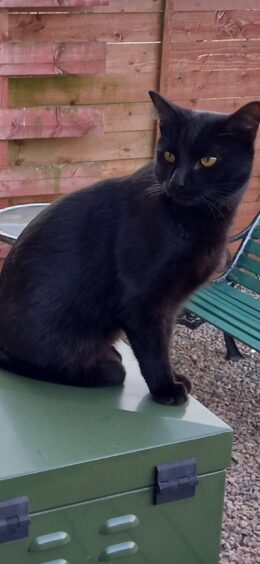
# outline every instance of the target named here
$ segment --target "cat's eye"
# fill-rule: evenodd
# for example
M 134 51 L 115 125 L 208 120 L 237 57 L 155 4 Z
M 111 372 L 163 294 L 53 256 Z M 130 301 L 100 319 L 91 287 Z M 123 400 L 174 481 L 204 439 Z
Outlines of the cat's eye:
M 207 156 L 202 158 L 201 157 L 200 161 L 203 166 L 208 168 L 213 166 L 216 163 L 217 159 L 218 158 L 214 157 Z
M 164 151 L 164 157 L 166 161 L 170 163 L 174 163 L 176 159 L 174 154 L 173 154 L 170 152 L 166 151 L 165 153 Z

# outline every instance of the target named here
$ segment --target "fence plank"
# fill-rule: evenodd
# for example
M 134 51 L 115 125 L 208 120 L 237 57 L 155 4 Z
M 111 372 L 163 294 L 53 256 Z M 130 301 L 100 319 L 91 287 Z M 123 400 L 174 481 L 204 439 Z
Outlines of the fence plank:
M 212 9 L 212 0 L 174 0 L 174 8 L 176 12 L 203 11 L 207 11 Z M 245 9 L 252 10 L 259 8 L 259 0 L 246 0 L 246 4 L 244 0 L 219 0 L 216 2 L 218 10 L 241 10 Z
M 96 107 L 103 112 L 104 118 L 104 132 L 108 132 L 150 130 L 154 130 L 155 124 L 153 108 L 151 102 L 129 103 L 98 105 Z
M 13 141 L 9 142 L 9 161 L 10 165 L 22 165 L 60 163 L 84 161 L 85 159 L 94 161 L 133 158 L 147 158 L 152 156 L 153 152 L 153 132 L 149 131 L 130 132 L 106 133 L 100 137 L 92 137 L 68 139 L 56 139 L 26 140 L 22 142 Z
M 10 250 L 10 245 L 4 244 L 6 243 L 0 243 L 0 271 L 1 271 L 3 264 L 4 260 L 8 254 Z
M 8 100 L 8 79 L 6 78 L 0 77 L 0 112 L 5 110 L 1 110 L 1 108 L 5 108 L 7 106 Z M 8 160 L 8 143 L 2 140 L 0 140 L 0 166 L 4 166 L 7 164 Z M 1 13 L 0 15 L 0 20 L 1 18 Z
M 228 97 L 237 96 L 239 84 L 239 92 L 241 96 L 259 97 L 259 84 L 256 78 L 260 73 L 260 60 L 258 68 L 244 69 L 204 70 L 179 71 L 177 70 L 170 73 L 165 73 L 166 77 L 166 89 L 168 97 L 172 99 L 190 99 L 206 97 L 208 98 L 213 97 Z
M 260 150 L 258 149 L 256 149 L 255 153 L 253 169 L 253 173 L 252 171 L 253 176 L 260 176 Z M 260 133 L 260 131 L 258 134 L 259 137 Z
M 142 102 L 140 103 L 100 104 L 96 106 L 69 106 L 22 108 L 15 108 L 0 110 L 0 139 L 21 139 L 55 137 L 80 137 L 85 135 L 89 132 L 99 134 L 103 131 L 108 132 L 148 130 L 153 130 L 155 124 L 153 108 L 151 102 Z
M 161 16 L 160 12 L 154 13 L 139 13 L 137 17 L 136 13 L 100 14 L 82 13 L 80 14 L 67 12 L 62 14 L 41 14 L 37 13 L 13 14 L 9 14 L 9 38 L 14 41 L 23 40 L 34 40 L 35 41 L 52 40 L 56 41 L 58 37 L 62 36 L 62 41 L 95 41 L 111 42 L 156 41 L 160 40 L 161 24 Z
M 146 73 L 137 73 L 105 75 L 94 75 L 81 77 L 75 76 L 60 76 L 45 78 L 44 80 L 36 78 L 17 79 L 13 78 L 9 79 L 9 107 L 15 107 L 40 106 L 38 105 L 50 106 L 84 104 L 103 104 L 105 100 L 108 103 L 141 102 L 146 102 L 149 100 L 148 89 L 157 89 L 158 85 L 158 75 L 155 73 Z
M 98 42 L 72 42 L 68 43 L 64 42 L 34 42 L 30 41 L 25 43 L 17 42 L 8 42 L 0 43 L 0 73 L 5 76 L 43 75 L 64 74 L 96 74 L 104 72 L 105 68 L 105 44 Z
M 0 8 L 18 8 L 22 9 L 27 8 L 41 9 L 42 11 L 46 9 L 53 9 L 58 10 L 70 9 L 78 11 L 83 8 L 94 13 L 113 13 L 122 12 L 126 13 L 135 12 L 157 12 L 163 10 L 164 0 L 142 0 L 142 2 L 139 0 L 118 0 L 77 0 L 75 3 L 75 0 L 0 0 Z
M 161 57 L 160 74 L 160 83 L 159 90 L 161 94 L 167 96 L 168 94 L 168 76 L 169 62 L 170 48 L 172 27 L 174 24 L 174 11 L 175 5 L 173 0 L 166 0 L 163 26 L 162 45 Z
M 259 38 L 260 26 L 260 9 L 256 10 L 249 10 L 244 6 L 245 9 L 238 11 L 218 10 L 206 12 L 197 11 L 191 12 L 187 11 L 179 12 L 174 11 L 171 17 L 171 23 L 169 31 L 170 37 L 172 41 L 184 40 L 190 42 L 221 39 L 246 39 Z M 258 9 L 260 6 L 258 3 Z
M 252 101 L 252 96 L 237 97 L 227 98 L 214 98 L 216 97 L 208 98 L 194 98 L 183 100 L 183 105 L 188 108 L 222 112 L 231 113 L 235 111 L 239 108 L 248 103 Z M 181 104 L 181 100 L 177 103 Z
M 260 39 L 256 40 L 228 40 L 195 42 L 185 41 L 175 41 L 170 43 L 169 48 L 169 72 L 183 68 L 184 71 L 188 65 L 189 70 L 207 70 L 247 68 L 255 68 L 259 67 L 260 55 Z
M 56 8 L 75 7 L 75 0 L 0 0 L 0 7 L 11 8 L 24 8 L 28 7 L 37 9 L 38 8 Z M 100 7 L 109 5 L 109 0 L 77 0 L 77 8 L 82 7 L 89 8 Z
M 160 53 L 160 42 L 154 43 L 138 43 L 130 45 L 126 43 L 122 44 L 115 43 L 107 44 L 106 51 L 106 72 L 112 74 L 130 72 L 138 73 L 143 72 L 151 72 L 156 73 L 159 65 Z
M 103 124 L 102 113 L 96 109 L 83 107 L 69 107 L 41 108 L 30 108 L 8 109 L 0 110 L 0 139 L 24 139 L 58 137 L 81 137 L 91 134 L 100 135 L 103 130 Z
M 19 166 L 7 168 L 0 168 L 0 197 L 11 198 L 25 196 L 31 196 L 32 201 L 38 195 L 47 195 L 57 193 L 67 193 L 92 184 L 99 180 L 109 178 L 123 176 L 130 174 L 147 163 L 149 159 L 137 159 L 116 160 L 114 161 L 90 162 L 70 164 L 35 166 Z
M 249 186 L 244 194 L 242 202 L 259 202 L 260 198 L 260 177 L 255 177 L 251 178 Z
M 8 78 L 0 76 L 0 112 L 2 108 L 6 108 L 8 105 Z M 8 10 L 0 11 L 0 41 L 6 40 L 8 36 Z M 4 141 L 0 141 L 0 166 L 6 166 L 8 162 L 8 143 Z

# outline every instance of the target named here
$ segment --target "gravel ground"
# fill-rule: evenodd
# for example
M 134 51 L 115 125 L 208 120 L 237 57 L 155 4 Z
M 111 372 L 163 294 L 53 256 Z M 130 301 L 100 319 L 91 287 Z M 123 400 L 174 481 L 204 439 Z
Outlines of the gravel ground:
M 259 393 L 260 389 L 260 355 L 239 343 L 240 350 L 244 355 L 244 359 L 238 362 L 229 362 L 225 360 L 225 347 L 222 333 L 212 326 L 206 323 L 192 331 L 178 324 L 175 333 L 172 354 L 176 368 L 181 372 L 191 377 L 193 388 L 192 395 L 232 427 L 234 431 L 233 458 L 233 463 L 227 472 L 227 478 L 221 549 L 220 564 L 260 564 L 260 475 L 259 470 L 260 464 L 259 433 L 260 411 Z

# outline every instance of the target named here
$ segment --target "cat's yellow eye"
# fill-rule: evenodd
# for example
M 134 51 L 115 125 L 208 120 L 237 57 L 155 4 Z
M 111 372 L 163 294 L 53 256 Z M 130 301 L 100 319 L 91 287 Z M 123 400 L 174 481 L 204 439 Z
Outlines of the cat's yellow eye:
M 175 155 L 167 151 L 165 152 L 164 153 L 164 157 L 166 161 L 170 163 L 174 163 L 176 159 L 175 160 Z
M 217 159 L 216 157 L 212 157 L 208 156 L 200 159 L 200 161 L 203 166 L 208 168 L 213 166 L 216 163 Z

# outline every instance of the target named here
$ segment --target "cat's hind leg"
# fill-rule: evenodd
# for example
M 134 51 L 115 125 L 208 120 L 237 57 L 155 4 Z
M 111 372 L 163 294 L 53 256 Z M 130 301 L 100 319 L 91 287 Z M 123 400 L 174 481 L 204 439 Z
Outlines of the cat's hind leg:
M 85 369 L 85 386 L 91 387 L 114 386 L 123 384 L 125 377 L 126 372 L 123 365 L 121 361 L 121 356 L 112 345 L 106 353 L 105 356 L 98 360 L 96 364 Z
M 120 353 L 114 348 L 113 343 L 117 340 L 119 336 L 118 332 L 114 332 L 105 337 L 96 335 L 89 338 L 84 341 L 78 342 L 70 358 L 70 365 L 68 368 L 69 383 L 75 386 L 92 387 L 113 386 L 120 385 L 124 382 L 125 376 L 125 371 Z
M 33 360 L 21 359 L 15 357 L 0 349 L 0 366 L 8 371 L 39 380 L 80 387 L 92 387 L 113 386 L 122 384 L 125 377 L 125 371 L 120 353 L 110 344 L 116 340 L 111 338 L 111 340 L 97 339 L 93 339 L 85 341 L 80 341 L 69 348 L 60 343 L 54 354 L 44 362 L 37 362 L 37 358 Z

